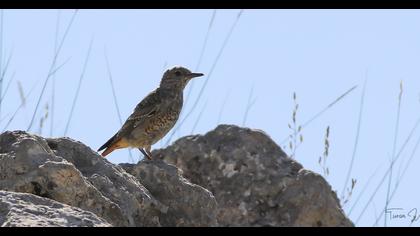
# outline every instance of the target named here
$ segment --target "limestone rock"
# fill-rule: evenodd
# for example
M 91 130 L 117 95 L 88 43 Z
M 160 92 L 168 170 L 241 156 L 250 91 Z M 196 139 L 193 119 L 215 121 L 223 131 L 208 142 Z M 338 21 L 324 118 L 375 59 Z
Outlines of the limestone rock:
M 156 199 L 169 208 L 164 212 L 160 218 L 163 225 L 170 226 L 217 226 L 217 203 L 212 193 L 203 187 L 191 183 L 182 176 L 182 171 L 172 165 L 169 165 L 159 160 L 144 160 L 135 165 L 129 164 L 122 164 L 123 167 L 131 174 L 137 177 L 140 182 L 145 186 Z
M 0 137 L 0 190 L 30 193 L 89 211 L 104 219 L 114 226 L 211 226 L 217 224 L 216 216 L 217 206 L 214 198 L 209 191 L 201 187 L 190 183 L 183 178 L 178 169 L 163 162 L 155 162 L 145 163 L 135 168 L 134 174 L 139 173 L 139 176 L 147 172 L 147 176 L 153 176 L 153 178 L 141 177 L 137 178 L 127 172 L 121 167 L 111 163 L 83 144 L 68 138 L 47 139 L 21 131 L 4 132 Z M 153 186 L 167 187 L 172 192 L 159 191 Z M 191 202 L 200 201 L 194 205 L 185 204 L 185 199 Z M 152 189 L 153 193 L 143 186 L 142 182 Z M 179 205 L 174 201 L 180 201 Z
M 273 140 L 262 131 L 239 127 L 232 125 L 220 125 L 214 130 L 204 135 L 187 136 L 178 140 L 165 149 L 156 150 L 152 153 L 153 157 L 175 165 L 183 171 L 183 175 L 193 183 L 197 184 L 211 191 L 216 198 L 219 207 L 218 216 L 218 223 L 222 226 L 353 226 L 352 222 L 346 217 L 335 194 L 328 183 L 319 175 L 303 168 L 300 164 L 289 158 Z
M 261 131 L 229 125 L 221 125 L 204 135 L 187 136 L 178 140 L 167 148 L 153 151 L 153 160 L 143 160 L 136 164 L 112 164 L 85 145 L 69 138 L 60 138 L 48 139 L 22 131 L 5 132 L 0 135 L 0 191 L 0 198 L 4 199 L 0 205 L 0 225 L 9 226 L 37 225 L 72 226 L 173 226 L 354 226 L 345 215 L 334 192 L 322 176 L 305 169 L 297 162 L 289 158 L 269 136 Z M 30 193 L 21 195 L 9 192 Z
M 5 227 L 56 227 L 60 226 L 65 227 L 108 227 L 112 225 L 90 212 L 77 208 L 66 205 L 50 199 L 39 197 L 35 195 L 24 193 L 9 192 L 0 190 L 0 226 Z

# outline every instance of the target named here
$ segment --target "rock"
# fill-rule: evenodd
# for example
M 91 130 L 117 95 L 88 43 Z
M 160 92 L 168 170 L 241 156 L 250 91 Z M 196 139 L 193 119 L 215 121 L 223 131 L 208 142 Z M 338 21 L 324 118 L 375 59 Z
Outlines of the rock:
M 68 138 L 58 138 L 56 139 L 47 139 L 49 147 L 54 151 L 55 155 L 59 156 L 72 163 L 91 184 L 105 197 L 117 205 L 121 212 L 121 218 L 125 220 L 125 225 L 130 226 L 160 226 L 159 218 L 160 210 L 166 207 L 158 202 L 142 184 L 133 176 L 127 173 L 120 167 L 111 163 L 83 144 Z
M 262 131 L 243 128 L 231 125 L 222 125 L 204 135 L 187 136 L 178 140 L 167 148 L 153 151 L 153 160 L 143 160 L 136 164 L 112 164 L 85 145 L 69 138 L 60 138 L 48 139 L 22 131 L 5 132 L 0 135 L 0 191 L 0 225 L 9 226 L 49 226 L 197 226 L 354 226 L 342 210 L 336 195 L 329 184 L 319 175 L 303 168 L 300 164 L 290 158 Z
M 193 183 L 197 184 L 211 191 L 216 198 L 219 209 L 217 218 L 219 225 L 224 226 L 353 226 L 352 222 L 346 217 L 340 206 L 338 198 L 329 185 L 320 175 L 305 169 L 297 162 L 289 158 L 273 140 L 262 131 L 239 127 L 232 125 L 220 125 L 214 130 L 204 135 L 187 136 L 178 140 L 167 148 L 152 151 L 153 157 L 175 165 L 183 171 L 183 175 Z
M 216 213 L 217 209 L 214 198 L 210 192 L 183 179 L 176 167 L 168 165 L 162 162 L 144 163 L 147 170 L 141 172 L 142 164 L 135 168 L 135 173 L 145 174 L 157 178 L 148 178 L 144 180 L 162 202 L 156 199 L 151 192 L 142 185 L 139 179 L 128 173 L 121 167 L 111 163 L 83 144 L 68 138 L 47 139 L 21 131 L 4 132 L 0 137 L 0 190 L 30 193 L 89 211 L 104 219 L 114 226 L 170 226 L 181 225 L 188 226 L 192 225 L 207 226 L 216 224 Z M 200 205 L 194 204 L 200 209 L 193 209 L 183 202 L 186 198 L 191 202 L 202 201 Z M 157 191 L 153 186 L 162 186 L 168 185 L 167 189 L 174 192 Z M 177 200 L 181 204 L 176 204 Z
M 39 197 L 31 194 L 2 191 L 0 189 L 0 226 L 5 227 L 55 227 L 59 226 L 68 227 L 108 227 L 112 225 L 90 212 L 74 207 L 69 206 L 50 199 Z
M 80 208 L 91 212 L 105 219 L 113 225 L 122 226 L 129 225 L 119 206 L 107 198 L 90 183 L 74 165 L 63 158 L 55 155 L 48 145 L 47 141 L 41 137 L 21 131 L 15 131 L 13 132 L 6 132 L 0 135 L 0 190 L 29 193 L 55 200 L 62 203 Z
M 172 165 L 169 165 L 159 160 L 144 160 L 135 165 L 131 164 L 122 164 L 122 167 L 129 173 L 137 177 L 140 182 L 145 186 L 156 199 L 168 207 L 167 211 L 161 213 L 165 215 L 160 217 L 162 224 L 168 226 L 217 226 L 217 203 L 212 193 L 203 187 L 191 183 L 182 176 L 182 171 Z

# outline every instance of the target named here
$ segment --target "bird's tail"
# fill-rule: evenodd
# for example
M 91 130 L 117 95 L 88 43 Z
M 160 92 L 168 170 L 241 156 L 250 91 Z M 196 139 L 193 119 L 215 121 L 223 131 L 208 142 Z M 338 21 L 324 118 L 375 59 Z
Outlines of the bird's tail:
M 118 148 L 112 146 L 107 148 L 103 151 L 105 152 L 102 152 L 101 156 L 103 157 L 107 157 L 105 156 L 107 155 L 116 149 Z
M 118 149 L 128 147 L 128 143 L 123 139 L 121 138 L 117 138 L 117 135 L 112 136 L 107 142 L 98 149 L 98 152 L 104 149 L 105 149 L 104 152 L 102 152 L 101 156 L 104 157 L 116 149 Z

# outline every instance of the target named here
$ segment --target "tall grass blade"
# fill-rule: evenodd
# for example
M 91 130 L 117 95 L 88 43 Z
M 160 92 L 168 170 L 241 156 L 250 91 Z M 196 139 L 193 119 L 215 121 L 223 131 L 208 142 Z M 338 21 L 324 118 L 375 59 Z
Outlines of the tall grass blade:
M 364 196 L 365 191 L 367 190 L 370 183 L 373 178 L 375 177 L 379 170 L 381 166 L 382 165 L 378 166 L 371 176 L 368 179 L 368 180 L 362 189 L 360 193 L 354 202 L 352 206 L 349 211 L 348 210 L 347 216 L 350 216 L 353 211 L 360 200 L 362 196 Z
M 0 114 L 1 112 L 1 107 L 3 99 L 5 95 L 3 94 L 3 85 L 6 74 L 8 70 L 13 53 L 13 49 L 6 61 L 4 68 L 2 68 L 0 75 L 0 99 L 1 97 L 0 104 Z M 6 91 L 4 92 L 5 94 L 6 92 Z M 7 88 L 5 89 L 7 90 Z
M 216 66 L 220 58 L 223 53 L 228 42 L 233 32 L 236 27 L 243 12 L 243 10 L 244 9 L 240 10 L 234 22 L 229 31 L 222 44 L 222 46 L 218 53 L 214 62 L 211 67 L 209 72 L 198 94 L 198 96 L 191 108 L 186 114 L 184 118 L 176 125 L 172 131 L 172 133 L 169 137 L 165 145 L 168 145 L 177 129 L 179 129 L 179 128 L 192 113 L 197 105 L 201 97 Z
M 71 120 L 74 110 L 79 94 L 82 83 L 88 63 L 90 56 L 91 51 L 93 42 L 93 37 L 92 37 L 90 42 L 88 50 L 83 67 L 82 72 L 80 76 L 78 84 L 75 95 L 73 101 L 69 116 L 65 129 L 64 134 L 65 137 L 67 134 L 68 130 Z
M 18 90 L 20 97 L 22 106 L 25 106 L 26 102 L 26 100 L 24 92 L 23 87 L 20 81 L 17 81 Z
M 419 137 L 416 142 L 415 146 L 413 149 L 408 161 L 407 162 L 402 173 L 390 195 L 388 201 L 389 199 L 388 203 L 390 203 L 394 196 L 403 178 L 409 167 L 412 160 L 416 153 L 420 143 L 420 137 Z M 378 223 L 384 213 L 387 208 L 386 207 L 376 219 L 375 221 L 375 225 Z
M 9 56 L 6 61 L 6 63 L 0 75 L 0 82 L 3 83 L 3 81 L 5 78 L 5 76 L 8 70 L 11 59 L 13 54 L 13 50 L 12 50 Z
M 222 115 L 223 112 L 229 96 L 230 94 L 230 89 L 229 89 L 223 100 L 223 102 L 219 112 L 218 117 L 217 124 L 220 124 L 220 122 Z
M 169 62 L 165 61 L 163 66 L 162 69 L 162 73 L 164 73 L 164 72 L 167 67 L 168 63 Z
M 193 134 L 197 125 L 201 119 L 201 117 L 207 105 L 207 102 L 209 101 L 206 101 L 199 114 L 194 124 L 190 133 L 191 134 Z
M 120 125 L 124 124 L 123 123 L 120 110 L 118 103 L 114 84 L 109 61 L 106 48 L 104 49 L 105 55 L 106 64 L 107 68 L 108 76 L 111 86 L 113 97 L 114 104 L 116 109 Z M 130 161 L 133 163 L 134 161 L 132 154 L 130 149 L 128 149 Z
M 341 198 L 344 199 L 345 191 L 346 188 L 351 175 L 354 162 L 357 150 L 359 140 L 361 123 L 362 122 L 362 118 L 364 103 L 365 94 L 366 90 L 366 84 L 368 79 L 367 76 L 367 71 L 366 73 L 366 77 L 363 86 L 361 98 L 360 103 L 358 119 L 356 134 L 355 141 L 352 154 L 351 160 L 347 173 L 345 181 L 343 187 L 341 195 Z
M 52 77 L 52 82 L 51 101 L 51 107 L 50 126 L 50 137 L 52 137 L 53 136 L 54 124 L 55 103 L 55 89 L 56 87 L 55 83 L 56 79 L 56 75 L 55 73 Z M 56 54 L 57 53 L 59 29 L 60 29 L 60 22 L 61 10 L 58 10 L 57 14 L 56 23 L 55 35 L 54 44 L 54 54 Z
M 3 132 L 8 128 L 11 123 L 15 118 L 17 114 L 20 110 L 21 108 L 25 106 L 26 102 L 26 101 L 31 94 L 34 90 L 37 84 L 38 83 L 34 84 L 28 93 L 22 97 L 21 98 L 21 103 L 14 112 L 10 119 L 9 119 L 7 123 L 3 129 L 2 132 Z M 23 89 L 22 89 L 20 93 L 23 93 Z M 17 83 L 20 84 L 20 82 Z
M 324 113 L 334 106 L 337 103 L 349 94 L 359 86 L 355 85 L 337 98 L 332 102 L 329 104 L 319 112 L 317 113 L 302 125 L 301 128 L 302 130 L 318 118 Z M 288 141 L 290 135 L 286 136 L 281 142 L 282 145 Z
M 409 134 L 401 147 L 398 152 L 394 159 L 392 160 L 390 165 L 386 171 L 384 175 L 374 190 L 374 191 L 367 202 L 366 203 L 361 212 L 356 220 L 356 225 L 358 222 L 364 214 L 366 210 L 372 201 L 378 191 L 388 176 L 390 172 L 391 166 L 396 162 L 397 162 L 401 154 L 404 150 L 406 146 L 410 140 L 415 131 L 420 123 L 420 118 L 419 118 L 414 126 L 411 130 Z
M 15 77 L 16 72 L 13 72 L 12 76 L 11 74 L 11 77 L 8 82 L 4 91 L 3 95 L 0 99 L 0 103 L 1 103 L 7 94 L 7 93 L 9 90 L 10 86 L 13 81 Z
M 28 94 L 25 97 L 23 90 L 23 88 L 19 80 L 17 83 L 18 83 L 18 88 L 21 100 L 21 103 L 15 111 L 14 113 L 4 128 L 3 131 L 7 129 L 7 128 L 14 119 L 17 114 L 22 107 L 25 107 L 27 99 L 34 90 L 34 89 L 36 86 L 40 81 L 39 79 L 30 90 Z M 51 72 L 51 75 L 53 75 L 66 64 L 69 60 L 68 58 L 67 60 Z
M 194 71 L 198 72 L 198 70 L 201 64 L 204 54 L 207 44 L 209 36 L 210 31 L 212 27 L 216 14 L 217 10 L 215 9 L 212 14 L 207 30 L 205 37 L 204 42 L 201 49 L 200 53 L 199 58 Z M 184 106 L 186 107 L 187 104 L 189 100 L 191 92 L 193 89 L 195 82 L 194 84 L 194 79 L 192 82 L 191 80 L 191 84 L 189 87 L 188 92 L 186 97 Z M 182 115 L 182 110 L 181 113 L 180 115 Z
M 2 8 L 0 11 L 0 75 L 4 74 L 3 73 L 3 34 L 4 16 L 4 11 Z M 1 78 L 0 81 L 0 97 L 2 97 L 3 83 L 3 78 Z M 0 100 L 0 115 L 1 113 L 1 107 L 2 103 Z
M 66 29 L 62 39 L 54 56 L 48 73 L 46 77 L 40 94 L 37 101 L 36 106 L 34 111 L 30 122 L 26 131 L 29 131 L 31 128 L 35 119 L 40 103 L 44 93 L 50 77 L 51 77 L 53 69 L 54 69 L 58 56 L 62 48 L 64 42 L 73 23 L 75 18 L 78 11 L 76 10 L 75 10 Z
M 394 137 L 393 147 L 391 159 L 392 160 L 390 166 L 390 173 L 388 181 L 388 185 L 386 197 L 385 209 L 388 209 L 389 199 L 389 197 L 391 189 L 392 178 L 393 172 L 393 160 L 395 155 L 397 139 L 398 138 L 399 124 L 400 117 L 401 103 L 402 93 L 403 95 L 402 80 L 400 83 L 400 92 L 398 98 L 398 103 L 397 116 L 395 128 Z M 384 217 L 384 225 L 386 228 L 387 224 L 387 217 Z
M 115 86 L 114 86 L 112 73 L 110 67 L 109 61 L 106 48 L 105 49 L 105 54 L 106 64 L 107 68 L 108 76 L 111 86 L 113 98 L 114 103 L 117 113 L 120 125 L 122 125 L 122 119 L 119 107 L 115 90 Z
M 253 105 L 255 103 L 256 99 L 252 100 L 253 92 L 254 88 L 254 84 L 251 88 L 248 98 L 248 101 L 246 107 L 245 112 L 243 117 L 242 126 L 245 126 L 249 112 L 249 111 Z

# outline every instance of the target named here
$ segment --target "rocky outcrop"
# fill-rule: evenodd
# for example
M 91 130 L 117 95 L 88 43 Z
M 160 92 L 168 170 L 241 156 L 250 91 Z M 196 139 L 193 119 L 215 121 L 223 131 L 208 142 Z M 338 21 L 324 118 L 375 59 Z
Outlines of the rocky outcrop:
M 262 131 L 228 125 L 220 125 L 214 130 L 204 135 L 188 136 L 180 139 L 165 149 L 153 151 L 153 156 L 175 165 L 183 171 L 183 175 L 192 182 L 204 187 L 211 191 L 215 196 L 219 206 L 218 217 L 218 223 L 222 226 L 353 226 L 352 222 L 344 215 L 337 198 L 331 187 L 320 175 L 305 169 L 297 162 L 289 158 L 273 140 Z
M 3 203 L 0 207 L 0 224 L 10 226 L 201 226 L 354 226 L 341 209 L 337 198 L 330 185 L 319 175 L 303 168 L 300 164 L 289 158 L 264 132 L 230 125 L 222 125 L 204 135 L 187 136 L 178 140 L 167 148 L 153 151 L 153 160 L 143 160 L 136 164 L 112 164 L 85 145 L 69 138 L 47 139 L 21 131 L 6 132 L 0 135 L 0 191 L 0 196 Z M 39 221 L 31 220 L 39 216 Z
M 5 227 L 56 227 L 60 226 L 65 227 L 108 227 L 112 225 L 88 211 L 84 211 L 79 208 L 72 207 L 47 198 L 43 198 L 32 194 L 9 192 L 0 190 L 0 226 Z
M 136 165 L 128 164 L 121 164 L 127 172 L 138 178 L 141 182 L 159 202 L 163 203 L 168 208 L 165 212 L 165 217 L 161 217 L 161 222 L 163 225 L 186 226 L 217 226 L 217 203 L 212 193 L 203 187 L 191 183 L 181 176 L 182 171 L 174 166 L 166 164 L 162 161 L 156 160 L 151 161 L 145 160 Z
M 214 197 L 209 191 L 190 183 L 176 172 L 172 171 L 169 179 L 159 179 L 160 174 L 154 176 L 158 178 L 149 179 L 148 185 L 153 185 L 153 181 L 159 185 L 169 184 L 178 189 L 182 189 L 190 194 L 189 199 L 195 198 L 203 203 L 202 208 L 195 209 L 193 217 L 200 219 L 202 213 L 207 221 L 193 221 L 180 217 L 173 217 L 173 215 L 181 215 L 190 210 L 181 208 L 185 203 L 166 205 L 155 198 L 141 183 L 137 178 L 123 170 L 120 166 L 112 164 L 82 143 L 67 138 L 47 139 L 21 131 L 7 132 L 0 135 L 0 190 L 29 193 L 50 199 L 91 212 L 104 219 L 114 226 L 162 226 L 193 225 L 202 226 L 215 225 L 216 206 Z M 164 171 L 171 169 L 166 163 L 160 163 L 160 168 Z M 183 202 L 183 198 L 178 198 L 177 201 Z M 161 199 L 167 199 L 163 196 L 157 196 Z M 166 180 L 171 181 L 165 184 Z

